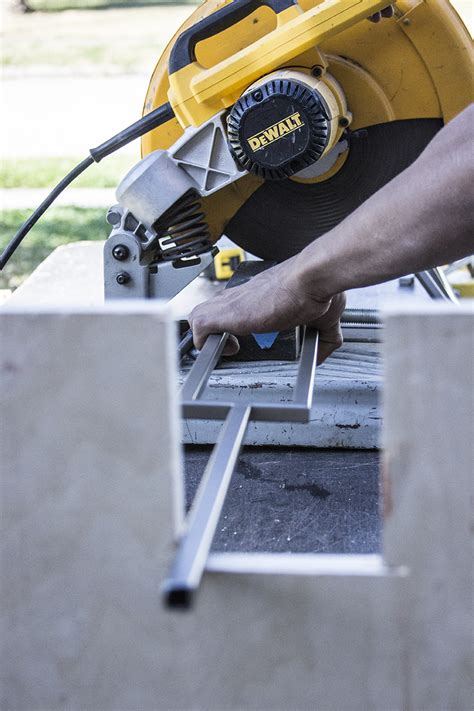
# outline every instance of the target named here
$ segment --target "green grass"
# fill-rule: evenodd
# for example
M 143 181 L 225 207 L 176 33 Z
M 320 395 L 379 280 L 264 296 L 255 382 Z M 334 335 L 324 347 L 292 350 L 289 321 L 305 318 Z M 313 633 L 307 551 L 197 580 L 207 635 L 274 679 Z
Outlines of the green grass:
M 15 289 L 58 245 L 84 240 L 95 240 L 106 239 L 110 230 L 105 218 L 106 210 L 99 208 L 56 207 L 50 210 L 39 222 L 27 236 L 0 275 L 0 289 Z M 3 249 L 21 224 L 30 214 L 31 210 L 5 210 L 0 213 L 0 249 Z
M 20 159 L 5 159 L 0 162 L 0 188 L 45 188 L 52 187 L 82 159 L 78 158 L 46 157 L 48 158 Z M 91 167 L 73 183 L 73 188 L 115 188 L 126 173 L 137 161 L 138 157 L 127 155 L 115 155 L 100 163 Z
M 102 75 L 124 73 L 139 73 L 150 75 L 156 62 L 167 43 L 193 9 L 193 5 L 189 3 L 158 5 L 154 3 L 131 6 L 126 3 L 108 3 L 104 5 L 94 1 L 94 7 L 90 6 L 90 0 L 83 1 L 54 0 L 54 5 L 60 12 L 34 12 L 26 14 L 11 12 L 0 13 L 0 63 L 7 72 L 11 70 L 16 74 L 21 67 L 23 77 L 25 71 L 34 75 L 57 72 L 61 75 Z M 53 9 L 53 2 L 48 2 L 43 5 Z M 35 0 L 35 6 L 40 7 L 40 0 Z

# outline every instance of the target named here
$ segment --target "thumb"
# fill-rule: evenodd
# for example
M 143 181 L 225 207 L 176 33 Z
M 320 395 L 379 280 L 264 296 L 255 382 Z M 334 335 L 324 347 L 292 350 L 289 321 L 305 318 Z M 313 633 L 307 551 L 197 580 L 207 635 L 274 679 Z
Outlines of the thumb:
M 240 345 L 238 340 L 234 335 L 229 335 L 223 351 L 223 356 L 230 356 L 234 355 L 238 353 L 240 349 Z

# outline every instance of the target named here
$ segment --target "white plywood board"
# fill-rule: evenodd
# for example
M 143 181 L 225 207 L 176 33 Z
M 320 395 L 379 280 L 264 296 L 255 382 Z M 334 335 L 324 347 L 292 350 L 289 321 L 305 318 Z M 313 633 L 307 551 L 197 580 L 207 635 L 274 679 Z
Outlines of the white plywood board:
M 387 469 L 392 483 L 392 507 L 386 525 L 385 556 L 319 556 L 212 554 L 195 609 L 189 614 L 171 613 L 161 606 L 159 592 L 172 556 L 172 540 L 182 505 L 174 373 L 174 337 L 164 308 L 156 306 L 120 304 L 102 310 L 72 309 L 2 311 L 2 708 L 83 710 L 335 709 L 387 711 L 467 709 L 468 647 L 468 582 L 467 467 L 473 450 L 465 438 L 469 413 L 464 404 L 452 411 L 470 386 L 469 356 L 459 365 L 461 352 L 472 337 L 472 315 L 450 311 L 388 317 L 388 343 L 399 343 L 403 330 L 407 356 L 387 355 Z M 450 414 L 457 431 L 434 424 L 427 428 L 428 416 L 417 402 L 430 402 L 429 423 Z M 142 378 L 150 362 L 161 364 L 153 370 L 154 377 Z M 452 486 L 451 463 L 455 463 L 459 486 Z M 458 360 L 446 357 L 447 339 Z M 430 357 L 419 358 L 430 343 Z
M 469 709 L 472 704 L 472 586 L 472 477 L 474 469 L 474 309 L 472 301 L 461 307 L 432 303 L 423 308 L 392 309 L 386 313 L 386 344 L 385 426 L 384 434 L 387 516 L 384 529 L 385 555 L 388 563 L 396 565 L 402 563 L 410 569 L 405 596 L 399 600 L 399 614 L 407 651 L 406 665 L 414 671 L 407 676 L 407 694 L 411 709 Z
M 1 554 L 2 602 L 1 607 L 3 696 L 2 709 L 67 708 L 74 688 L 70 672 L 86 656 L 97 669 L 99 660 L 90 655 L 90 648 L 110 610 L 118 609 L 117 626 L 125 608 L 130 613 L 138 601 L 135 590 L 139 578 L 154 579 L 170 553 L 173 537 L 183 518 L 182 470 L 178 438 L 178 409 L 175 391 L 175 333 L 166 307 L 156 304 L 116 304 L 98 309 L 1 309 L 0 314 L 1 402 Z M 159 364 L 145 381 L 142 376 L 147 363 Z

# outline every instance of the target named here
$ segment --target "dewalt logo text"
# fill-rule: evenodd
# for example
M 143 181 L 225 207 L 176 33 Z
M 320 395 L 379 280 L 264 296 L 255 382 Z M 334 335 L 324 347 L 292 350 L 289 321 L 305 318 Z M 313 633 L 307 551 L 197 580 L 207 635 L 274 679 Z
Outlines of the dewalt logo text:
M 269 144 L 279 139 L 305 125 L 301 118 L 300 112 L 296 112 L 249 138 L 248 142 L 251 148 L 254 152 Z

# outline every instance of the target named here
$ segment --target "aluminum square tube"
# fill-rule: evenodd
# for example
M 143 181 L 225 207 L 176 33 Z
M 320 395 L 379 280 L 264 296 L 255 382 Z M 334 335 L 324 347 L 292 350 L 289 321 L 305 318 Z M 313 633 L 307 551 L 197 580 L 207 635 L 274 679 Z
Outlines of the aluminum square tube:
M 225 419 L 225 425 L 211 455 L 187 520 L 187 526 L 179 545 L 169 575 L 161 589 L 166 606 L 173 608 L 189 608 L 202 577 L 231 478 L 235 468 L 248 424 L 250 420 L 293 422 L 307 422 L 311 412 L 317 357 L 318 331 L 306 329 L 292 401 L 287 403 L 247 403 L 243 405 L 200 400 L 210 376 L 221 355 L 229 334 L 213 335 L 208 337 L 181 390 L 183 417 L 198 419 Z
M 212 542 L 235 466 L 242 446 L 251 410 L 251 406 L 235 406 L 230 411 L 219 439 L 213 450 L 197 492 L 188 519 L 187 529 L 181 541 L 169 575 L 162 590 L 166 605 L 175 608 L 190 608 L 194 593 L 198 587 L 204 571 Z

